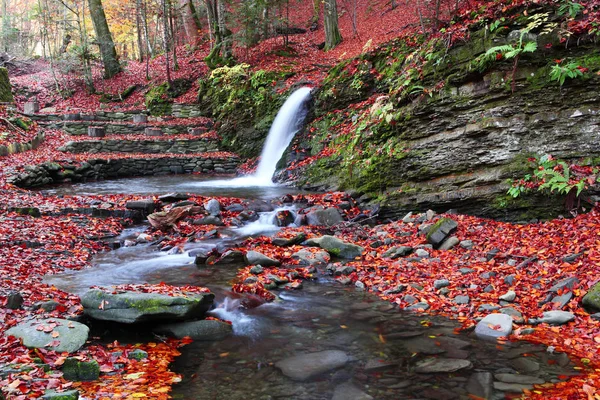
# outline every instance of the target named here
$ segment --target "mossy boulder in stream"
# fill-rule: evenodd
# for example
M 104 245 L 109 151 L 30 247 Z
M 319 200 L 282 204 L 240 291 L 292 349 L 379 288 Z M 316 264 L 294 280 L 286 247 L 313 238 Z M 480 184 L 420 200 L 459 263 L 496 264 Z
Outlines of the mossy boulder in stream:
M 600 283 L 598 283 L 593 286 L 583 298 L 581 303 L 586 307 L 592 310 L 596 311 L 600 311 Z
M 161 294 L 132 292 L 112 293 L 97 289 L 93 289 L 85 293 L 81 298 L 81 302 L 84 308 L 84 313 L 93 319 L 112 321 L 126 324 L 154 321 L 178 321 L 190 319 L 202 318 L 208 309 L 212 306 L 214 298 L 213 293 L 191 293 L 185 296 L 170 296 Z

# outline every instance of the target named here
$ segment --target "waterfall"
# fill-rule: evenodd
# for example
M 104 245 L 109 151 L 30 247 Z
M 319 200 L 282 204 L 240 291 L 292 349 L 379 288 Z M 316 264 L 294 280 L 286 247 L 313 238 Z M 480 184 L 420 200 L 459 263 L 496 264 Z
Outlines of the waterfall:
M 216 180 L 194 183 L 194 186 L 215 187 L 256 187 L 273 186 L 272 177 L 275 171 L 276 166 L 295 135 L 301 128 L 306 116 L 307 110 L 305 104 L 310 99 L 310 93 L 312 89 L 308 87 L 302 87 L 292 93 L 279 110 L 267 136 L 262 152 L 260 162 L 255 173 L 253 175 L 227 180 Z
M 305 103 L 310 97 L 311 88 L 306 87 L 302 87 L 290 95 L 279 111 L 271 127 L 261 154 L 260 162 L 253 177 L 259 182 L 265 182 L 265 184 L 270 184 L 278 162 L 289 145 L 296 133 L 301 129 L 306 113 Z

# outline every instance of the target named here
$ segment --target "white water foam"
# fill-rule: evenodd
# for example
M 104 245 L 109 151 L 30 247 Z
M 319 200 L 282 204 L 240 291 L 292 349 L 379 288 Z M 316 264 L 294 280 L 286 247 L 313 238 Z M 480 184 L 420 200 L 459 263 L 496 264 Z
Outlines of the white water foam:
M 260 162 L 255 173 L 249 176 L 226 180 L 218 180 L 194 183 L 193 186 L 210 187 L 254 187 L 275 186 L 272 179 L 276 166 L 295 135 L 301 129 L 306 113 L 305 103 L 309 100 L 310 96 L 311 88 L 307 87 L 303 87 L 294 91 L 281 107 L 271 127 L 261 154 Z

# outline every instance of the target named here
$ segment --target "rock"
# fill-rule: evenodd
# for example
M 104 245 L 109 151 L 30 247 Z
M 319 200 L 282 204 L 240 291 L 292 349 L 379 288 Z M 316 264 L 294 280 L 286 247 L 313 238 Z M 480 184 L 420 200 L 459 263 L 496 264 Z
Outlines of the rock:
M 338 266 L 340 267 L 336 267 L 334 271 L 334 276 L 342 276 L 349 275 L 356 271 L 356 270 L 354 267 L 350 266 Z
M 84 313 L 94 319 L 105 320 L 128 324 L 151 321 L 166 321 L 202 318 L 208 309 L 212 306 L 214 297 L 213 293 L 189 293 L 184 297 L 176 297 L 159 294 L 149 293 L 124 292 L 113 294 L 97 289 L 91 289 L 81 297 L 81 303 L 84 308 Z
M 459 245 L 463 248 L 469 250 L 473 248 L 474 245 L 472 241 L 470 240 L 464 240 L 459 243 Z
M 407 223 L 412 222 L 413 218 L 413 212 L 409 212 L 402 218 L 402 222 L 405 223 Z
M 574 287 L 579 281 L 577 277 L 568 277 L 557 282 L 547 291 L 552 292 L 558 292 L 563 289 L 567 288 L 569 289 L 573 289 Z
M 561 325 L 571 321 L 575 319 L 575 315 L 571 312 L 557 310 L 544 312 L 542 318 L 536 319 L 530 319 L 529 322 L 533 324 L 546 323 L 552 325 Z
M 332 400 L 372 400 L 373 397 L 365 393 L 352 383 L 351 382 L 347 382 L 337 386 L 334 391 L 333 395 Z
M 40 399 L 47 400 L 79 400 L 79 390 L 69 390 L 61 392 L 57 392 L 53 390 L 46 390 L 44 394 Z
M 297 381 L 304 381 L 330 371 L 344 366 L 349 360 L 348 355 L 340 350 L 329 350 L 319 352 L 306 354 L 296 355 L 278 362 L 274 365 L 280 369 L 285 376 Z
M 506 383 L 532 384 L 543 384 L 545 383 L 544 379 L 538 378 L 538 377 L 519 374 L 501 373 L 497 373 L 499 374 L 494 374 L 494 378 L 499 381 Z
M 364 249 L 360 246 L 353 244 L 345 242 L 333 236 L 326 235 L 316 239 L 313 239 L 313 243 L 317 244 L 323 249 L 333 256 L 346 259 L 354 259 L 361 256 Z
M 238 203 L 234 203 L 224 208 L 228 211 L 235 212 L 240 212 L 244 211 L 244 207 L 242 204 Z
M 457 270 L 463 275 L 465 275 L 474 272 L 474 269 L 464 267 Z
M 404 308 L 405 310 L 410 311 L 424 311 L 431 307 L 428 304 L 424 302 L 419 302 Z
M 22 303 L 23 305 L 24 300 L 21 294 L 17 292 L 13 291 L 12 291 L 7 295 L 6 304 L 6 308 L 15 310 L 23 308 L 22 307 Z
M 454 372 L 463 369 L 469 369 L 473 366 L 471 362 L 467 360 L 460 359 L 444 358 L 427 358 L 420 361 L 415 364 L 415 372 L 420 373 L 445 373 Z
M 567 292 L 561 295 L 553 297 L 551 301 L 553 303 L 554 307 L 554 308 L 561 309 L 565 307 L 573 297 L 573 293 L 570 291 Z
M 258 275 L 264 272 L 264 268 L 260 265 L 255 265 L 250 269 L 250 273 L 255 274 L 253 275 Z
M 516 292 L 512 291 L 508 291 L 508 292 L 498 298 L 501 300 L 509 302 L 513 302 L 515 300 L 516 296 Z
M 13 336 L 22 339 L 24 346 L 32 348 L 42 348 L 59 352 L 66 352 L 71 353 L 76 351 L 82 347 L 88 339 L 89 329 L 86 325 L 73 321 L 63 319 L 53 318 L 51 319 L 35 319 L 23 322 L 9 329 L 5 333 L 6 336 Z M 55 339 L 53 336 L 54 332 L 59 333 Z M 42 326 L 41 330 L 37 329 Z
M 33 305 L 32 309 L 35 310 L 41 309 L 48 312 L 53 311 L 61 304 L 53 300 L 43 302 L 39 302 Z
M 596 311 L 600 311 L 600 282 L 598 282 L 589 290 L 582 300 L 582 304 L 586 307 Z
M 417 249 L 415 253 L 416 256 L 420 258 L 428 258 L 430 257 L 430 253 L 424 249 Z
M 207 202 L 203 204 L 205 209 L 210 215 L 215 216 L 219 215 L 221 210 L 221 206 L 219 201 L 215 199 L 212 199 Z
M 184 201 L 188 199 L 189 199 L 190 195 L 183 193 L 169 193 L 158 197 L 159 200 L 164 203 L 172 203 L 180 201 Z
M 446 279 L 440 279 L 434 281 L 434 288 L 436 289 L 440 289 L 446 287 L 450 285 L 450 282 Z
M 459 295 L 454 298 L 454 303 L 459 305 L 463 305 L 471 303 L 470 302 L 470 297 L 467 295 Z
M 407 288 L 407 286 L 405 285 L 400 284 L 398 285 L 385 291 L 386 294 L 398 294 L 404 292 Z
M 365 290 L 366 286 L 365 285 L 362 281 L 357 280 L 355 283 L 355 287 L 359 290 Z
M 221 321 L 213 320 L 201 320 L 197 321 L 192 321 L 173 324 L 167 324 L 156 327 L 155 332 L 180 339 L 187 336 L 194 340 L 210 341 L 221 340 L 229 336 L 233 333 L 232 325 Z
M 138 210 L 145 214 L 146 215 L 152 214 L 154 212 L 155 206 L 154 200 L 150 199 L 145 200 L 131 201 L 130 201 L 126 203 L 126 208 L 129 209 L 134 210 Z
M 504 279 L 504 283 L 509 286 L 512 286 L 515 281 L 515 276 L 511 274 L 511 275 L 506 276 Z
M 511 360 L 511 366 L 521 373 L 531 373 L 536 372 L 540 370 L 540 364 L 530 357 L 520 357 L 515 359 Z
M 379 371 L 392 368 L 398 366 L 398 362 L 391 362 L 384 359 L 371 359 L 366 362 L 363 368 L 364 371 L 368 373 Z
M 275 218 L 276 224 L 279 227 L 284 227 L 289 226 L 289 225 L 294 223 L 295 217 L 293 213 L 291 211 L 287 210 L 277 211 Z
M 139 349 L 134 349 L 128 353 L 128 359 L 131 359 L 139 361 L 143 360 L 148 358 L 148 354 L 146 351 Z
M 277 246 L 284 247 L 295 245 L 301 243 L 306 240 L 306 235 L 303 233 L 301 233 L 290 239 L 282 238 L 273 238 L 271 243 Z
M 245 256 L 243 252 L 236 250 L 229 250 L 222 254 L 222 256 L 214 263 L 217 264 L 225 264 L 244 263 L 245 261 Z
M 508 315 L 513 318 L 513 322 L 520 324 L 524 323 L 524 319 L 521 312 L 511 307 L 505 307 L 500 309 L 500 313 Z
M 94 381 L 99 379 L 100 371 L 99 363 L 95 360 L 87 361 L 81 361 L 76 358 L 69 357 L 65 361 L 61 369 L 63 373 L 63 377 L 67 380 L 74 381 Z
M 476 325 L 475 334 L 478 338 L 484 340 L 495 341 L 500 337 L 506 337 L 510 335 L 512 331 L 512 324 L 513 320 L 511 316 L 504 314 L 490 314 L 485 317 Z
M 394 259 L 405 256 L 413 252 L 413 248 L 409 246 L 401 246 L 397 247 L 393 247 L 384 252 L 383 257 L 388 258 Z
M 306 214 L 306 220 L 308 225 L 318 225 L 331 226 L 336 225 L 344 221 L 344 220 L 338 209 L 333 207 L 330 207 L 325 209 L 318 209 L 310 211 Z
M 326 264 L 330 259 L 330 255 L 325 251 L 319 251 L 313 252 L 307 249 L 303 249 L 293 254 L 292 253 L 292 258 L 300 260 L 300 265 L 310 265 L 310 266 Z
M 189 251 L 188 254 L 191 257 L 195 257 L 194 261 L 196 265 L 204 265 L 208 259 L 209 257 L 209 251 L 205 249 L 196 249 Z
M 211 215 L 196 219 L 193 220 L 193 225 L 206 225 L 223 226 L 224 224 L 221 219 L 217 216 Z
M 529 390 L 533 388 L 533 386 L 531 385 L 526 385 L 513 383 L 495 382 L 494 381 L 493 387 L 494 385 L 494 389 L 499 391 L 513 393 L 519 393 L 523 391 L 524 390 Z
M 442 218 L 436 222 L 429 230 L 426 237 L 428 242 L 434 246 L 434 248 L 438 248 L 458 227 L 458 223 L 450 218 Z
M 282 265 L 280 261 L 273 259 L 261 253 L 254 251 L 248 251 L 245 255 L 245 260 L 248 265 L 254 265 L 259 264 L 266 267 L 273 266 L 277 266 Z
M 448 238 L 440 245 L 439 250 L 449 250 L 451 249 L 460 243 L 460 241 L 457 237 L 453 236 Z
M 493 378 L 492 373 L 488 372 L 474 372 L 469 378 L 466 388 L 469 394 L 482 399 L 490 399 L 493 392 Z

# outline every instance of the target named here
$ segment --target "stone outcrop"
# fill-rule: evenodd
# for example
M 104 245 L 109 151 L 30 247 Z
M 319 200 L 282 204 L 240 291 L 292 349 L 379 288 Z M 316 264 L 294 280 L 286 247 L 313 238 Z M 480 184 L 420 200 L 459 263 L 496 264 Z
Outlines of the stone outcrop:
M 158 140 L 129 140 L 114 138 L 115 139 L 79 141 L 70 141 L 58 149 L 61 151 L 71 153 L 111 153 L 115 152 L 122 153 L 144 153 L 149 154 L 172 153 L 184 154 L 199 153 L 203 153 L 213 151 L 218 151 L 218 142 L 205 139 L 180 139 Z
M 42 348 L 56 351 L 57 353 L 66 352 L 70 353 L 76 351 L 82 347 L 88 339 L 89 329 L 86 325 L 73 321 L 63 319 L 54 318 L 50 319 L 37 319 L 26 321 L 7 330 L 5 334 L 8 336 L 13 336 L 22 339 L 24 345 L 33 348 Z

